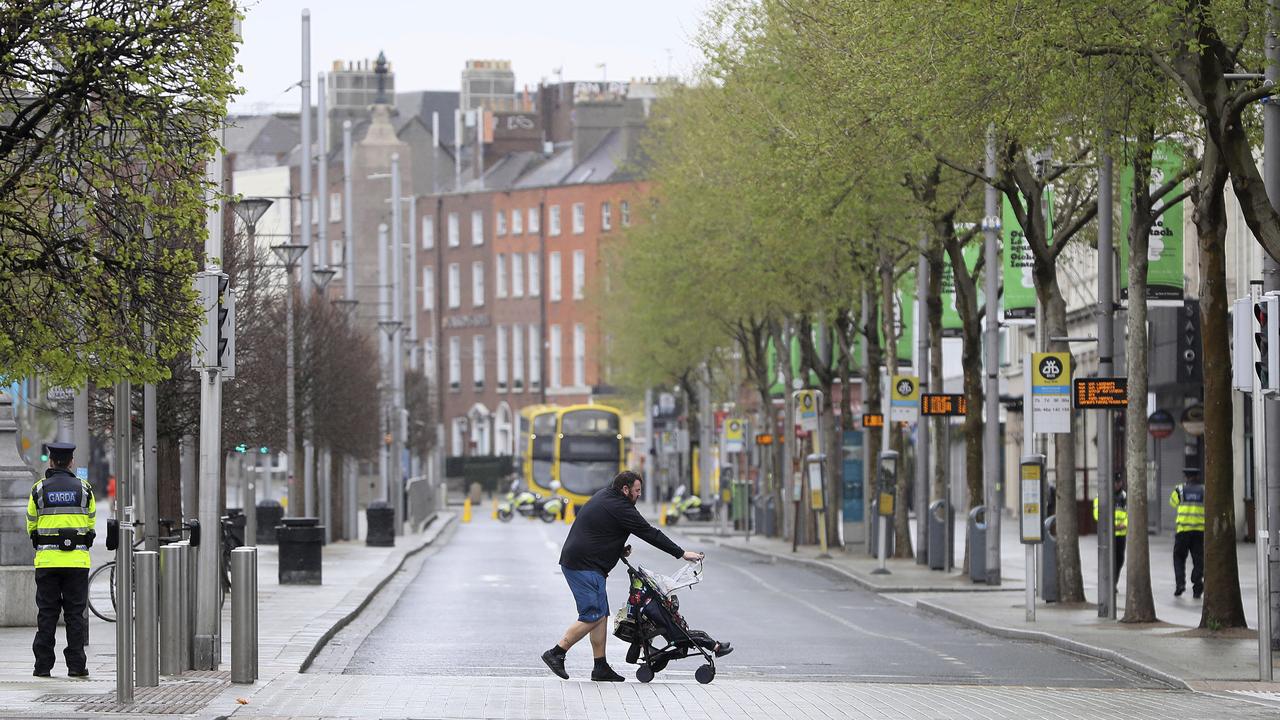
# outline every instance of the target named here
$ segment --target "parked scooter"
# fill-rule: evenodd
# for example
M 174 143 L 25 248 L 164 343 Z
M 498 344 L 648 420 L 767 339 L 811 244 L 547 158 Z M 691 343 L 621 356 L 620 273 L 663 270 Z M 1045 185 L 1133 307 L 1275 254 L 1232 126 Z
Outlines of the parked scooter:
M 504 500 L 499 503 L 497 514 L 501 521 L 508 522 L 516 515 L 529 518 L 538 518 L 548 523 L 556 521 L 561 515 L 564 509 L 564 498 L 558 495 L 540 496 L 526 489 L 521 489 L 519 480 L 514 480 Z M 553 482 L 553 490 L 558 490 L 559 484 Z
M 682 518 L 692 521 L 709 521 L 714 517 L 711 507 L 705 506 L 697 495 L 686 495 L 686 486 L 678 486 L 666 511 L 666 525 L 675 525 Z

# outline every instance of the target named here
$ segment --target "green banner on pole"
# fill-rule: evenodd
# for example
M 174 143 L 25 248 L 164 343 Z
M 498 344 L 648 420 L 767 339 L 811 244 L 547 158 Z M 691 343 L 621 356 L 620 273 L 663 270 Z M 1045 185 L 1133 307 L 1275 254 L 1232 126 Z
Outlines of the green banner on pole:
M 895 295 L 895 305 L 894 326 L 897 337 L 896 348 L 897 358 L 900 363 L 911 363 L 914 352 L 913 334 L 914 328 L 915 304 L 917 292 L 915 270 L 910 270 L 902 275 L 897 284 Z
M 1148 253 L 1147 300 L 1183 302 L 1185 286 L 1184 261 L 1183 203 L 1180 202 L 1164 212 L 1153 224 L 1150 230 Z M 1122 171 L 1120 201 L 1121 211 L 1120 264 L 1126 270 L 1120 273 L 1120 295 L 1122 302 L 1128 299 L 1129 236 L 1132 214 L 1133 170 L 1130 165 Z M 1150 186 L 1153 191 L 1181 172 L 1183 161 L 1181 147 L 1174 143 L 1159 143 L 1153 153 Z M 1171 197 L 1181 192 L 1184 185 L 1180 183 L 1165 197 Z M 1153 199 L 1158 207 L 1162 200 Z
M 1003 316 L 1005 320 L 1017 323 L 1034 323 L 1036 313 L 1036 296 L 1033 272 L 1034 258 L 1008 197 L 1003 197 L 1002 230 L 1003 250 L 1002 255 L 1004 279 L 1003 286 Z M 1050 218 L 1053 211 L 1050 206 Z

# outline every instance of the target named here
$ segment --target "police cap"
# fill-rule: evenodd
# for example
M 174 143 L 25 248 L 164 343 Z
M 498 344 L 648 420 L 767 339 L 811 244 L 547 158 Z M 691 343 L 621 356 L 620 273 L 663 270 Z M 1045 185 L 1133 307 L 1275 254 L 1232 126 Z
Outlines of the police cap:
M 75 443 L 65 442 L 51 442 L 45 446 L 51 458 L 60 460 L 69 459 L 71 458 L 76 448 Z

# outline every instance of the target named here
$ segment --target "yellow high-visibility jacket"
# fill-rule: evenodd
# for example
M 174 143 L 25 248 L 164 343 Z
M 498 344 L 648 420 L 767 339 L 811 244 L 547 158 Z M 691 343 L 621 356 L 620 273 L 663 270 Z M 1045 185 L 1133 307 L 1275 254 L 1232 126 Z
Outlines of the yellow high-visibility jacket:
M 1127 536 L 1127 530 L 1128 516 L 1127 509 L 1119 504 L 1116 504 L 1113 509 L 1113 528 L 1114 536 L 1119 537 L 1123 537 Z M 1099 498 L 1095 497 L 1093 501 L 1093 517 L 1096 522 L 1099 518 Z
M 1174 488 L 1169 500 L 1170 506 L 1176 509 L 1175 526 L 1176 533 L 1197 531 L 1202 533 L 1205 528 L 1204 499 L 1204 485 L 1199 483 L 1181 483 Z
M 89 548 L 92 544 L 96 513 L 96 504 L 91 486 L 67 470 L 54 468 L 47 471 L 45 477 L 34 484 L 27 503 L 26 531 L 32 536 L 36 552 L 34 564 L 36 568 L 90 568 Z

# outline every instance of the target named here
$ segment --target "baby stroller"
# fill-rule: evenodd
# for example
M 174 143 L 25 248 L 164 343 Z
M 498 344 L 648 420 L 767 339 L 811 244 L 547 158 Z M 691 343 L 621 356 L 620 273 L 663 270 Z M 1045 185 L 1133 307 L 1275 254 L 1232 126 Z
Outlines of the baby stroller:
M 696 652 L 706 661 L 694 674 L 700 684 L 710 683 L 716 675 L 715 658 L 733 651 L 729 643 L 719 643 L 703 631 L 690 629 L 679 611 L 679 603 L 675 591 L 701 582 L 702 562 L 687 564 L 672 577 L 663 576 L 631 564 L 623 557 L 631 581 L 627 605 L 620 609 L 615 619 L 614 636 L 630 644 L 626 658 L 627 662 L 640 665 L 636 673 L 637 680 L 646 684 L 672 660 L 685 658 Z M 664 643 L 660 648 L 654 641 L 661 637 Z

